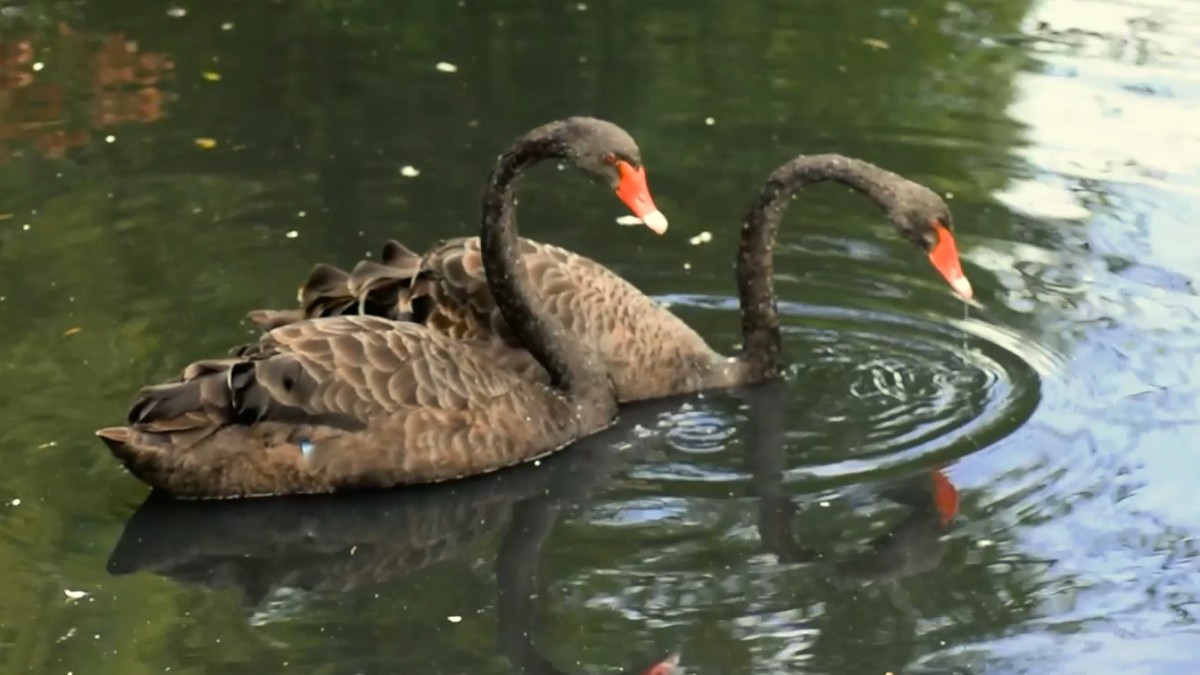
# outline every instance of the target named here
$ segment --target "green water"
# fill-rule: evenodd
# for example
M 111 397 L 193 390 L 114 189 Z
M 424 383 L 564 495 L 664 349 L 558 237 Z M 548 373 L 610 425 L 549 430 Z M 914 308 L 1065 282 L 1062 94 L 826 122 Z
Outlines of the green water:
M 1200 428 L 1198 340 L 1200 115 L 1200 10 L 1188 2 L 1085 0 L 699 2 L 384 2 L 377 0 L 172 3 L 86 0 L 7 5 L 0 14 L 0 570 L 0 671 L 16 673 L 632 673 L 679 646 L 689 673 L 1194 673 L 1200 620 L 1195 439 Z M 788 212 L 775 258 L 791 373 L 783 384 L 629 408 L 618 427 L 540 465 L 453 486 L 353 497 L 192 506 L 158 502 L 115 462 L 91 431 L 120 421 L 136 389 L 254 337 L 246 310 L 289 306 L 313 262 L 351 265 L 395 237 L 415 249 L 476 230 L 480 187 L 495 156 L 529 127 L 574 113 L 612 118 L 638 138 L 656 202 L 672 222 L 666 237 L 614 224 L 621 203 L 572 173 L 541 167 L 522 185 L 521 232 L 596 258 L 669 305 L 722 351 L 739 341 L 732 272 L 736 226 L 770 170 L 798 153 L 840 152 L 876 162 L 947 194 L 979 307 L 967 313 L 921 256 L 855 194 L 824 185 L 807 191 Z M 956 511 L 938 511 L 930 494 L 934 470 L 958 491 Z

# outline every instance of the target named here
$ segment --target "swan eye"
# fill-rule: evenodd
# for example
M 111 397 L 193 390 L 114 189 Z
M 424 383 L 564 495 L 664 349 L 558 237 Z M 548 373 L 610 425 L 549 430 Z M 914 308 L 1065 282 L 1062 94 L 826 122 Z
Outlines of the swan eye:
M 602 158 L 604 162 L 611 165 L 615 165 L 617 162 L 617 156 L 612 152 L 606 152 Z

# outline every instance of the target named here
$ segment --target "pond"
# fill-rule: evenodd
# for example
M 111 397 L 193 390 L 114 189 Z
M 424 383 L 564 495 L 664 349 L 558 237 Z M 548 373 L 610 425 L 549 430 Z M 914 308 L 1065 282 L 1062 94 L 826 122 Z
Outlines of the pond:
M 1199 531 L 1200 241 L 1200 6 L 1179 0 L 1040 0 L 723 2 L 312 0 L 204 3 L 29 0 L 0 9 L 0 453 L 0 671 L 16 673 L 641 673 L 676 649 L 688 674 L 1195 673 L 1200 667 Z M 966 306 L 866 200 L 828 184 L 805 190 L 785 215 L 774 262 L 790 370 L 782 382 L 625 407 L 618 425 L 538 464 L 456 484 L 358 495 L 204 503 L 161 500 L 120 467 L 92 431 L 120 422 L 137 389 L 255 337 L 248 310 L 289 307 L 314 262 L 350 267 L 394 238 L 419 251 L 446 237 L 477 233 L 480 190 L 498 153 L 529 127 L 577 113 L 615 120 L 638 138 L 656 202 L 672 223 L 664 237 L 617 224 L 621 203 L 571 173 L 539 168 L 522 185 L 521 233 L 591 256 L 669 306 L 723 352 L 740 340 L 733 267 L 739 221 L 768 172 L 799 153 L 842 152 L 897 171 L 946 195 L 977 305 Z

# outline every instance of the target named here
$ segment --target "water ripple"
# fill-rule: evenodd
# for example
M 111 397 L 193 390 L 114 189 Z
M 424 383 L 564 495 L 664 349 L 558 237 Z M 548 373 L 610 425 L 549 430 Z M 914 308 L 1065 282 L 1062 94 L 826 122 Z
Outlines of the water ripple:
M 947 462 L 999 440 L 1020 426 L 1037 409 L 1045 382 L 1054 382 L 1066 364 L 1064 356 L 1020 331 L 971 316 L 958 319 L 780 302 L 779 306 L 789 361 L 787 400 L 787 480 L 792 484 L 814 482 L 814 487 L 859 480 L 866 474 L 887 471 L 906 465 Z M 727 461 L 703 458 L 736 445 L 739 421 L 714 403 L 712 409 L 691 409 L 674 416 L 668 436 L 669 443 L 690 458 L 634 472 L 641 478 L 667 482 L 722 482 L 746 480 L 746 473 L 731 471 Z M 737 307 L 734 298 L 675 294 L 670 302 L 725 312 Z M 753 410 L 746 415 L 753 426 Z

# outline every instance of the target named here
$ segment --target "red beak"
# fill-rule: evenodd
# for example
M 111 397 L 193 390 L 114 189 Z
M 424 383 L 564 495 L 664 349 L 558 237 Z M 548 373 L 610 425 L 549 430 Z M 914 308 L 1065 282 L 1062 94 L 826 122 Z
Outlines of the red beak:
M 931 225 L 938 237 L 938 241 L 930 252 L 929 257 L 932 264 L 943 276 L 951 286 L 953 290 L 965 299 L 970 300 L 973 296 L 973 290 L 970 283 L 963 273 L 955 239 L 950 231 L 935 220 Z
M 679 672 L 680 652 L 673 652 L 664 659 L 652 666 L 644 672 L 644 675 L 672 675 Z
M 959 500 L 959 495 L 958 491 L 941 470 L 932 470 L 932 475 L 934 503 L 941 517 L 940 519 L 943 526 L 949 523 L 958 512 Z
M 656 207 L 650 194 L 647 183 L 644 167 L 633 168 L 628 162 L 620 160 L 615 163 L 620 176 L 620 181 L 616 191 L 617 195 L 644 224 L 657 234 L 662 234 L 667 230 L 668 224 L 667 220 Z

